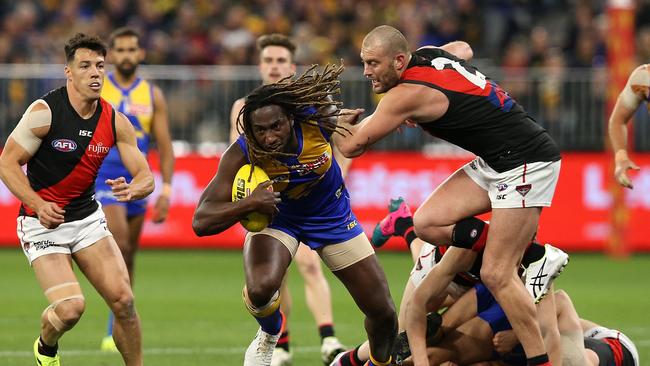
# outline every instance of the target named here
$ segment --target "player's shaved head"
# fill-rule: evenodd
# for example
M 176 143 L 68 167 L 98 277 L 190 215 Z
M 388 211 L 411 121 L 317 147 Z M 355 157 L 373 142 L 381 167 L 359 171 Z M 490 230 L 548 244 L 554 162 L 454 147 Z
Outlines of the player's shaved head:
M 409 54 L 409 48 L 407 40 L 401 32 L 395 28 L 387 25 L 382 25 L 375 28 L 367 34 L 363 41 L 362 47 L 367 48 L 380 48 L 388 54 L 393 55 L 400 53 Z

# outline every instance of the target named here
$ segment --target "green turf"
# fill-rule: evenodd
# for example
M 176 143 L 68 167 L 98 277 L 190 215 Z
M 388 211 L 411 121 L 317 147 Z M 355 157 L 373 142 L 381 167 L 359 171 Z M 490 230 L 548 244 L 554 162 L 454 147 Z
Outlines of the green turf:
M 241 253 L 229 251 L 144 251 L 139 254 L 136 285 L 137 306 L 142 319 L 146 364 L 159 366 L 176 365 L 241 365 L 244 351 L 257 329 L 257 325 L 244 309 L 240 297 L 243 280 Z M 650 359 L 650 282 L 650 255 L 636 256 L 627 261 L 612 261 L 597 255 L 573 255 L 569 265 L 557 284 L 571 295 L 580 314 L 608 326 L 621 329 L 637 343 L 643 364 Z M 30 347 L 38 332 L 40 314 L 46 302 L 23 255 L 19 250 L 0 250 L 0 357 L 0 365 L 34 365 Z M 80 323 L 61 340 L 63 366 L 122 365 L 119 355 L 99 353 L 98 347 L 105 330 L 107 309 L 92 288 L 82 281 L 87 301 L 86 311 Z M 302 283 L 295 269 L 291 272 L 290 285 L 293 292 L 294 308 L 290 325 L 294 354 L 294 365 L 320 365 L 318 333 L 305 304 Z M 364 336 L 361 315 L 341 284 L 331 280 L 337 335 L 346 345 L 356 345 Z M 379 253 L 388 277 L 393 296 L 398 302 L 410 268 L 410 257 L 403 253 Z

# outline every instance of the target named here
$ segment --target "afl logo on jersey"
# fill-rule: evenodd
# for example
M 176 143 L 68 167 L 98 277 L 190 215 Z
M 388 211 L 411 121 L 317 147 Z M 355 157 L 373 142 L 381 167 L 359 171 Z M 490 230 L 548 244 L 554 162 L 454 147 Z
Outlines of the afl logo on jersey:
M 59 139 L 52 141 L 52 147 L 57 150 L 63 152 L 71 152 L 77 149 L 77 145 L 74 141 L 67 139 Z

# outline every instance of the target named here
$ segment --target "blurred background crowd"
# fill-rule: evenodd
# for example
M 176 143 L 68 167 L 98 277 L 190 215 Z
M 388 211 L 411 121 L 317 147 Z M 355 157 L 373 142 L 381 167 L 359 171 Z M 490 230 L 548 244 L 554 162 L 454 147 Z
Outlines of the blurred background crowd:
M 238 1 L 216 0 L 5 0 L 0 3 L 0 64 L 63 64 L 63 43 L 74 33 L 80 31 L 105 37 L 116 27 L 130 25 L 142 32 L 147 65 L 253 65 L 257 63 L 255 40 L 261 34 L 275 32 L 291 35 L 298 45 L 296 63 L 304 65 L 342 61 L 349 66 L 360 65 L 359 48 L 364 34 L 379 24 L 391 24 L 401 30 L 414 48 L 421 45 L 441 45 L 452 40 L 465 40 L 472 45 L 477 63 L 485 74 L 494 78 L 552 133 L 564 149 L 603 150 L 603 137 L 607 50 L 607 29 L 606 0 L 519 0 L 309 0 L 248 0 Z M 232 89 L 204 84 L 186 86 L 190 91 L 159 79 L 160 86 L 178 100 L 178 106 L 172 105 L 172 130 L 175 138 L 194 142 L 225 139 L 227 112 L 232 101 L 249 91 L 259 80 L 235 90 L 231 94 L 208 91 L 217 101 L 204 106 L 189 98 L 207 93 L 205 88 L 224 90 Z M 639 0 L 636 9 L 637 64 L 650 61 L 650 0 Z M 14 105 L 17 112 L 25 109 L 19 97 L 37 97 L 42 90 L 22 91 L 30 86 L 9 80 L 9 106 Z M 408 133 L 390 145 L 395 148 L 419 148 L 428 141 L 420 141 L 422 134 Z M 351 101 L 359 106 L 373 102 L 366 85 L 361 88 L 343 88 L 344 92 L 368 95 L 362 100 Z M 0 110 L 0 118 L 15 118 L 15 111 Z M 637 143 L 643 149 L 650 149 L 650 138 Z M 12 126 L 2 126 L 1 136 Z
M 204 64 L 233 65 L 256 63 L 254 41 L 261 34 L 273 32 L 291 34 L 301 46 L 296 61 L 303 64 L 324 63 L 342 58 L 349 64 L 357 64 L 360 43 L 364 34 L 376 25 L 387 23 L 399 28 L 414 46 L 427 44 L 440 45 L 450 41 L 461 39 L 469 42 L 481 57 L 505 67 L 517 68 L 560 63 L 569 67 L 591 67 L 604 65 L 606 52 L 605 33 L 607 29 L 606 18 L 603 14 L 606 1 L 564 0 L 519 1 L 509 0 L 408 0 L 402 1 L 380 0 L 249 0 L 237 1 L 215 0 L 94 0 L 5 0 L 0 3 L 0 63 L 62 63 L 61 45 L 74 32 L 81 31 L 106 36 L 118 26 L 129 25 L 138 28 L 144 35 L 144 45 L 148 51 L 146 63 L 195 65 Z M 650 59 L 650 1 L 645 0 L 638 3 L 636 22 L 640 60 Z

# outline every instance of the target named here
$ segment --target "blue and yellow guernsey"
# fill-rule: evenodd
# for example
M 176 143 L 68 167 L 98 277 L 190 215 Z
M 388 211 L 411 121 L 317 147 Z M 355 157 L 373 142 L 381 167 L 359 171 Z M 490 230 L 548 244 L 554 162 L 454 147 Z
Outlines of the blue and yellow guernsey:
M 133 84 L 128 88 L 121 88 L 117 82 L 113 73 L 109 73 L 105 78 L 101 95 L 106 100 L 113 105 L 115 109 L 127 116 L 134 127 L 136 134 L 138 147 L 146 157 L 148 151 L 154 110 L 153 85 L 141 78 L 137 78 Z M 120 176 L 124 176 L 129 180 L 130 175 L 124 166 L 116 147 L 113 147 L 110 151 L 101 168 L 99 173 L 99 177 L 115 178 Z
M 294 127 L 298 142 L 298 147 L 295 156 L 266 159 L 257 163 L 274 182 L 273 187 L 275 192 L 280 192 L 282 202 L 278 204 L 279 213 L 268 227 L 285 232 L 314 249 L 330 244 L 341 243 L 364 233 L 351 210 L 349 195 L 344 185 L 340 169 L 333 157 L 329 132 L 316 125 L 295 122 Z M 236 141 L 250 162 L 246 140 L 243 135 Z

